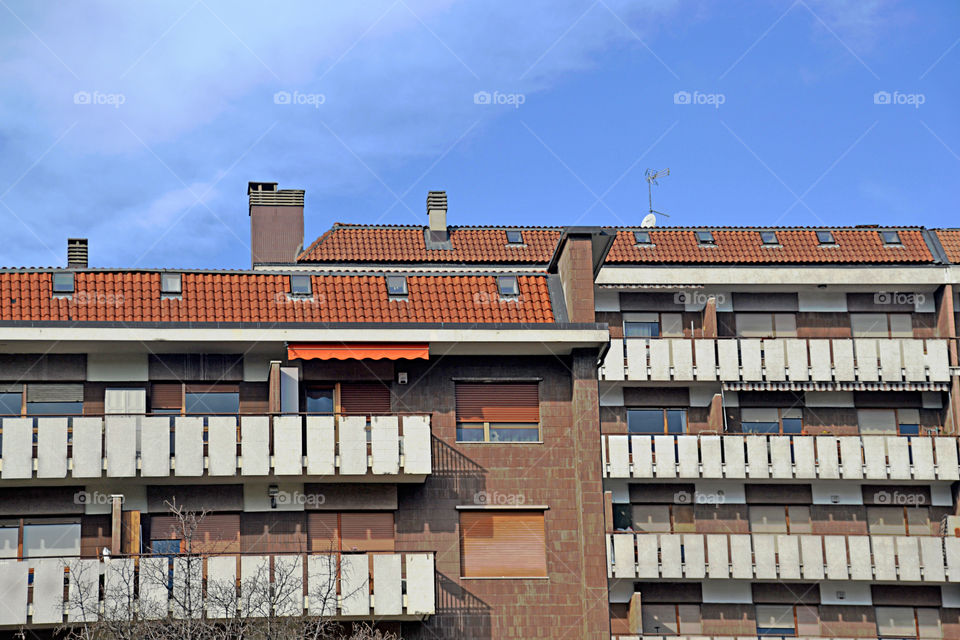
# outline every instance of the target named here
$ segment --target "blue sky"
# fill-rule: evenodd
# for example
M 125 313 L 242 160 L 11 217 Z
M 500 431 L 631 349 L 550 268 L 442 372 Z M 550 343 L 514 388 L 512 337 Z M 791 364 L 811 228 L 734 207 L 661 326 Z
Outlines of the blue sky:
M 306 243 L 337 221 L 424 224 L 426 191 L 448 190 L 450 224 L 638 225 L 647 210 L 645 169 L 672 169 L 655 191 L 655 208 L 671 214 L 661 225 L 812 225 L 903 224 L 956 227 L 960 167 L 960 3 L 949 1 L 796 0 L 713 1 L 539 0 L 379 0 L 361 3 L 246 3 L 213 1 L 40 3 L 0 0 L 0 222 L 5 233 L 0 265 L 63 265 L 67 236 L 90 237 L 92 266 L 247 268 L 249 263 L 246 181 L 267 180 L 306 190 Z

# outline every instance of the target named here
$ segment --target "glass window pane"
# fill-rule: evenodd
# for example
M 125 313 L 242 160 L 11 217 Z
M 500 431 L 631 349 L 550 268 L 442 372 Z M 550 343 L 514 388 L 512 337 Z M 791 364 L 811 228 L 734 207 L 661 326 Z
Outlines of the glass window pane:
M 861 434 L 874 434 L 897 435 L 897 423 L 896 414 L 893 409 L 862 409 L 858 411 L 858 419 L 859 429 Z
M 539 426 L 530 424 L 520 424 L 516 425 L 506 424 L 491 424 L 489 428 L 490 438 L 490 442 L 534 442 L 539 441 Z
M 642 628 L 644 634 L 669 635 L 676 634 L 678 631 L 677 623 L 676 606 L 672 604 L 644 604 L 641 606 Z
M 83 402 L 28 402 L 26 405 L 26 412 L 28 416 L 57 415 L 81 415 L 83 411 Z
M 749 515 L 750 529 L 751 533 L 787 533 L 786 509 L 781 506 L 761 506 L 751 505 L 749 508 Z
M 239 393 L 230 392 L 193 393 L 189 392 L 185 394 L 185 414 L 239 414 Z
M 686 433 L 686 410 L 666 410 L 667 426 L 667 434 L 682 434 Z
M 773 319 L 772 314 L 766 313 L 738 313 L 736 316 L 736 331 L 738 336 L 745 337 L 773 337 Z
M 308 295 L 311 293 L 311 277 L 308 275 L 291 275 L 290 278 L 291 294 Z
M 307 387 L 306 392 L 306 412 L 316 414 L 332 414 L 334 411 L 334 390 L 330 388 Z
M 628 504 L 613 504 L 613 517 L 614 529 L 623 531 L 632 529 L 632 505 Z M 14 541 L 14 550 L 16 547 L 16 541 Z
M 53 273 L 53 293 L 72 293 L 74 290 L 74 273 Z
M 665 337 L 683 337 L 683 328 L 682 315 L 680 314 L 665 313 L 661 315 L 661 335 Z
M 659 337 L 660 333 L 659 322 L 624 322 L 625 337 L 639 337 L 644 338 Z
M 852 333 L 853 337 L 872 337 L 883 338 L 888 337 L 888 320 L 886 314 L 876 313 L 855 313 L 850 315 Z
M 913 338 L 913 333 L 911 314 L 904 314 L 896 313 L 889 315 L 889 320 L 891 337 L 898 338 Z
M 906 535 L 904 512 L 902 507 L 885 507 L 867 506 L 867 516 L 869 531 L 870 535 Z
M 796 337 L 797 333 L 796 320 L 796 315 L 791 313 L 778 313 L 774 315 L 775 333 L 776 337 Z
M 910 536 L 924 536 L 935 535 L 939 529 L 939 522 L 931 522 L 929 510 L 927 507 L 907 507 L 907 520 Z
M 21 409 L 22 393 L 0 393 L 0 415 L 20 415 Z
M 791 534 L 812 534 L 812 528 L 810 506 L 804 506 L 796 505 L 787 507 L 787 513 L 789 520 L 789 529 Z
M 644 410 L 628 410 L 628 432 L 632 434 L 664 434 L 664 422 L 663 411 L 658 409 L 654 410 L 642 409 Z
M 913 638 L 917 637 L 915 613 L 913 607 L 894 607 L 879 606 L 875 607 L 878 633 L 879 637 Z
M 801 434 L 803 431 L 803 426 L 802 419 L 798 418 L 782 418 L 782 430 L 784 434 Z
M 641 532 L 650 532 L 669 533 L 671 529 L 670 516 L 670 507 L 667 505 L 633 505 L 632 515 L 633 521 L 633 530 Z
M 457 441 L 464 442 L 480 442 L 484 440 L 484 431 L 482 425 L 475 425 L 468 423 L 462 423 L 457 425 Z
M 80 556 L 80 524 L 67 523 L 69 524 L 37 524 L 23 525 L 23 557 L 53 557 Z
M 756 605 L 757 625 L 757 632 L 759 636 L 791 636 L 795 635 L 795 623 L 793 607 L 788 605 Z

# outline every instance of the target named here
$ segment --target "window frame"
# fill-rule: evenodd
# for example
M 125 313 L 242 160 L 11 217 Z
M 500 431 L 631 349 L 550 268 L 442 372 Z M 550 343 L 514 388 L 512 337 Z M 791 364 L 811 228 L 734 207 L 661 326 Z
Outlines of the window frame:
M 765 435 L 803 435 L 805 432 L 805 424 L 803 418 L 803 407 L 741 407 L 741 432 L 745 434 Z M 748 421 L 743 419 L 743 411 L 746 409 L 775 409 L 777 412 L 777 431 L 747 431 L 744 425 L 749 424 L 769 424 L 769 421 Z M 789 420 L 800 420 L 800 432 L 788 431 L 784 431 L 784 419 Z M 801 417 L 785 416 L 784 412 L 799 411 Z
M 893 247 L 902 247 L 903 243 L 898 231 L 896 230 L 882 230 L 878 232 L 884 246 Z
M 836 238 L 831 230 L 819 229 L 815 231 L 819 246 L 837 246 Z
M 312 284 L 312 278 L 310 275 L 298 274 L 291 274 L 289 277 L 289 285 L 290 295 L 296 297 L 309 297 L 313 295 Z M 306 285 L 305 291 L 302 285 L 305 281 Z
M 545 509 L 537 509 L 484 508 L 460 510 L 458 514 L 458 532 L 460 556 L 460 579 L 549 579 L 550 574 L 547 553 L 547 527 Z M 535 572 L 528 575 L 517 574 L 501 575 L 481 575 L 480 572 L 472 575 L 468 574 L 467 565 L 470 554 L 467 548 L 467 541 L 477 545 L 478 536 L 473 538 L 464 535 L 467 531 L 464 519 L 479 518 L 482 514 L 491 517 L 491 534 L 494 534 L 495 524 L 494 516 L 510 516 L 518 518 L 525 516 L 535 518 L 538 524 L 542 526 L 542 574 Z M 490 548 L 499 553 L 503 559 L 510 560 L 507 553 L 508 549 L 496 547 L 494 543 L 497 539 L 496 535 L 491 535 L 489 544 L 491 547 L 479 552 L 487 555 L 491 553 Z M 529 550 L 521 555 L 526 559 L 530 553 Z M 540 551 L 539 540 L 532 540 L 538 544 L 536 551 Z M 532 535 L 540 532 L 532 530 Z
M 716 246 L 716 240 L 714 236 L 712 231 L 706 230 L 699 230 L 694 232 L 699 246 Z
M 385 275 L 385 285 L 388 297 L 391 299 L 401 299 L 409 297 L 409 290 L 407 276 L 403 275 Z M 397 287 L 398 284 L 403 286 Z
M 642 246 L 652 246 L 653 244 L 651 236 L 649 231 L 642 230 L 638 230 L 633 232 L 635 245 Z
M 781 246 L 778 236 L 776 231 L 772 230 L 764 230 L 759 232 L 761 237 L 761 241 L 763 246 L 771 247 L 774 246 Z M 772 235 L 772 241 L 769 239 Z
M 498 385 L 521 384 L 534 384 L 537 388 L 537 421 L 511 420 L 470 419 L 464 420 L 459 415 L 459 409 L 455 408 L 455 442 L 466 444 L 543 444 L 542 416 L 540 410 L 539 383 L 519 382 L 506 380 L 501 382 L 493 382 Z M 536 440 L 501 440 L 493 439 L 492 434 L 500 429 L 529 430 L 536 430 Z M 466 430 L 473 432 L 480 430 L 481 439 L 464 439 L 463 435 Z M 475 384 L 465 381 L 461 383 L 455 383 L 455 405 L 456 403 L 456 385 L 461 384 Z
M 685 435 L 689 433 L 688 411 L 689 407 L 666 407 L 662 408 L 650 407 L 627 407 L 627 431 L 628 435 Z M 647 431 L 637 431 L 635 432 L 630 430 L 630 416 L 631 412 L 662 412 L 663 432 Z M 669 432 L 669 413 L 674 411 L 681 412 L 682 418 L 682 431 L 678 433 Z
M 161 295 L 176 296 L 182 295 L 182 273 L 166 272 L 161 272 Z M 168 286 L 173 282 L 175 282 L 175 287 Z
M 734 313 L 734 327 L 737 338 L 755 339 L 772 338 L 797 338 L 797 312 L 763 312 L 741 311 Z M 751 317 L 755 318 L 764 317 L 769 317 L 771 330 L 769 334 L 763 335 L 745 335 L 741 332 L 740 321 L 740 317 Z M 778 320 L 784 318 L 789 318 L 792 323 L 792 329 L 778 329 L 779 324 Z
M 76 286 L 75 273 L 71 272 L 54 272 L 51 279 L 52 291 L 53 295 L 60 295 L 64 296 L 73 294 L 76 290 Z
M 684 333 L 683 312 L 642 312 L 630 314 L 631 319 L 624 319 L 623 323 L 624 339 L 681 338 L 687 337 Z M 657 336 L 628 335 L 628 325 L 645 325 L 650 325 L 655 324 L 657 328 Z M 679 324 L 679 332 L 671 330 L 669 334 L 665 333 L 665 327 L 670 327 Z M 670 316 L 669 322 L 665 322 L 664 316 Z
M 497 286 L 499 297 L 506 299 L 514 299 L 518 298 L 520 294 L 519 285 L 519 278 L 515 275 L 499 275 L 497 278 Z M 511 283 L 511 281 L 514 290 L 511 292 L 506 290 L 504 283 Z
M 515 229 L 505 230 L 506 242 L 507 246 L 521 246 L 525 244 L 522 230 Z

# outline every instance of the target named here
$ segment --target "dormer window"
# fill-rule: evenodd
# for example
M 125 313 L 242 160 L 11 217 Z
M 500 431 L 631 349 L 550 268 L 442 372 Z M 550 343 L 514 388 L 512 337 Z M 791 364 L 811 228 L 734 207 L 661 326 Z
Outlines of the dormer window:
M 178 273 L 161 273 L 161 293 L 168 295 L 178 295 L 182 293 L 182 274 Z
M 709 231 L 697 231 L 696 236 L 698 243 L 702 246 L 715 246 L 715 240 L 713 234 Z
M 825 230 L 817 230 L 816 233 L 817 239 L 820 245 L 835 245 L 836 243 L 833 235 L 831 231 Z
M 387 276 L 386 279 L 387 293 L 390 298 L 402 298 L 408 296 L 407 276 Z
M 311 277 L 308 275 L 290 275 L 290 294 L 296 296 L 309 296 L 312 292 L 312 286 Z
M 760 233 L 763 245 L 768 246 L 778 246 L 779 243 L 776 231 L 761 231 Z
M 501 297 L 515 297 L 519 295 L 519 290 L 517 276 L 498 276 L 497 280 L 498 290 Z
M 53 294 L 69 294 L 75 291 L 75 273 L 53 273 Z
M 882 240 L 885 245 L 890 246 L 903 246 L 898 231 L 886 230 L 884 231 L 880 231 L 880 235 Z
M 521 230 L 508 230 L 506 232 L 507 244 L 512 245 L 520 245 L 524 244 L 523 236 Z
M 651 245 L 652 243 L 649 231 L 634 231 L 634 238 L 637 245 Z

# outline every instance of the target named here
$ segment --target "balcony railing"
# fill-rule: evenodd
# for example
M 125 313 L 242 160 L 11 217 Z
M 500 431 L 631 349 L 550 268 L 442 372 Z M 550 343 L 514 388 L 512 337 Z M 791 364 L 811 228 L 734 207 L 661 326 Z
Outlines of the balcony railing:
M 960 480 L 958 461 L 958 438 L 942 436 L 835 436 L 746 434 L 742 435 L 602 435 L 603 476 L 611 478 L 810 479 L 929 480 Z
M 600 372 L 601 380 L 619 380 L 825 383 L 946 383 L 951 380 L 946 339 L 795 339 L 723 338 L 715 339 L 629 338 L 613 340 Z
M 359 481 L 368 475 L 390 475 L 399 480 L 420 481 L 432 471 L 430 415 L 340 416 L 327 415 L 168 416 L 109 415 L 102 417 L 53 417 L 3 418 L 0 446 L 0 476 L 1 480 L 112 477 L 119 478 L 263 476 L 346 476 Z
M 758 534 L 659 534 L 607 533 L 608 577 L 628 579 L 728 579 L 798 581 L 838 580 L 943 583 L 960 583 L 960 538 L 955 537 Z
M 108 559 L 46 558 L 0 561 L 0 626 L 92 621 L 101 615 L 133 615 L 148 618 L 204 613 L 207 618 L 306 614 L 345 619 L 375 616 L 389 620 L 421 619 L 435 613 L 435 559 L 433 553 L 218 555 L 169 558 L 161 556 L 120 557 Z

